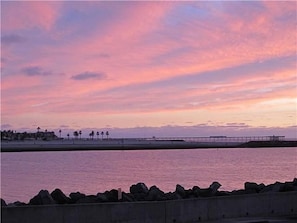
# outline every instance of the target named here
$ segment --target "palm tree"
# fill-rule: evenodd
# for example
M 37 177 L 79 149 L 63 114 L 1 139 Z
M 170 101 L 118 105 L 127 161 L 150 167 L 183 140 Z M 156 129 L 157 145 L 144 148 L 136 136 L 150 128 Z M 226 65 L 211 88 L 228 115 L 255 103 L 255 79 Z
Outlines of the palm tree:
M 107 140 L 109 136 L 109 132 L 107 130 L 106 132 Z
M 62 130 L 60 128 L 59 133 L 61 139 L 61 134 Z
M 92 131 L 89 133 L 90 139 L 94 140 L 93 139 L 94 135 L 94 131 Z
M 35 137 L 36 141 L 38 139 L 40 134 L 39 133 L 39 132 L 41 128 L 39 127 L 37 127 L 37 132 Z M 13 131 L 12 132 L 13 134 Z
M 99 132 L 97 130 L 96 134 L 97 136 L 97 141 L 99 138 Z
M 104 132 L 102 130 L 101 134 L 102 138 L 103 141 Z
M 82 131 L 80 129 L 79 133 L 80 137 L 81 140 Z
M 70 134 L 69 136 L 69 132 L 67 135 L 69 141 Z
M 76 139 L 78 138 L 79 133 L 76 131 L 75 130 L 73 134 Z

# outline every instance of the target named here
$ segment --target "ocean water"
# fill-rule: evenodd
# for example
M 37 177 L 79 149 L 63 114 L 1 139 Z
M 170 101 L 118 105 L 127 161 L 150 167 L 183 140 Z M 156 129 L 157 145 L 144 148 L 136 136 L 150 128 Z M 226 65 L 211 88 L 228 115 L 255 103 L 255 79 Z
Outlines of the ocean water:
M 129 192 L 129 188 L 133 183 L 144 182 L 148 187 L 155 185 L 165 192 L 174 191 L 177 183 L 188 189 L 196 185 L 200 187 L 207 187 L 215 180 L 222 184 L 221 190 L 233 190 L 243 188 L 246 181 L 268 184 L 276 182 L 292 181 L 297 175 L 297 148 L 225 148 L 223 149 L 198 149 L 176 150 L 110 151 L 83 151 L 61 152 L 34 152 L 12 153 L 1 153 L 1 197 L 7 202 L 21 201 L 27 202 L 43 188 L 50 192 L 59 187 L 67 195 L 77 191 L 87 194 L 95 194 L 108 190 L 121 188 L 124 192 Z

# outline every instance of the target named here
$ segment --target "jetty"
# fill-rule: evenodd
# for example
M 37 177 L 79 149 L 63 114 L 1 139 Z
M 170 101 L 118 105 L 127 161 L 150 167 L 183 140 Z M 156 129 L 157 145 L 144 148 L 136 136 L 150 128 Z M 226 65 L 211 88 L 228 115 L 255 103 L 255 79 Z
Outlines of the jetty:
M 211 136 L 209 137 L 166 137 L 158 138 L 154 137 L 150 138 L 127 138 L 93 139 L 65 139 L 43 140 L 1 140 L 1 152 L 19 152 L 42 151 L 68 151 L 91 150 L 133 150 L 156 149 L 184 149 L 207 148 L 248 148 L 271 147 L 297 147 L 297 139 L 287 139 L 283 136 L 264 136 L 242 137 Z

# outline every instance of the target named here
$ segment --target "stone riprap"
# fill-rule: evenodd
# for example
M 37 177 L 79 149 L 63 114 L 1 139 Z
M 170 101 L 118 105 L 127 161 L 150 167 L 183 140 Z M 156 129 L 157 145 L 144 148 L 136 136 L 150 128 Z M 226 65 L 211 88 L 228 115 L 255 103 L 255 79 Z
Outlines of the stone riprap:
M 1 207 L 10 206 L 25 206 L 36 205 L 73 204 L 96 203 L 119 202 L 130 202 L 153 201 L 162 201 L 201 198 L 221 196 L 243 195 L 254 194 L 284 192 L 289 192 L 293 191 L 297 192 L 297 177 L 292 181 L 283 183 L 279 182 L 270 185 L 258 184 L 254 182 L 246 182 L 243 189 L 231 191 L 219 191 L 221 184 L 217 182 L 213 182 L 208 188 L 202 188 L 195 186 L 190 189 L 186 189 L 180 185 L 176 185 L 176 190 L 172 192 L 164 192 L 154 185 L 149 188 L 143 183 L 139 183 L 131 185 L 129 193 L 114 189 L 93 195 L 88 195 L 78 192 L 73 192 L 66 196 L 60 189 L 56 189 L 50 193 L 46 190 L 42 190 L 27 203 L 16 201 L 16 202 L 7 204 L 2 198 L 1 201 Z

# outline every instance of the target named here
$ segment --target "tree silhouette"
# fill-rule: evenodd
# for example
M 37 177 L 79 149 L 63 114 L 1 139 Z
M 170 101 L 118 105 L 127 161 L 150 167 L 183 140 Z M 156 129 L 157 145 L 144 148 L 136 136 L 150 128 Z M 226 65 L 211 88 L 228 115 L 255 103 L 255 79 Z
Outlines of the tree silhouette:
M 107 140 L 109 136 L 109 132 L 107 130 L 106 132 Z
M 37 132 L 41 131 L 40 130 L 40 127 L 37 127 Z
M 102 138 L 103 141 L 104 132 L 102 130 L 101 134 Z
M 79 133 L 80 137 L 81 140 L 82 131 L 80 129 Z
M 69 132 L 67 135 L 69 141 L 70 134 L 69 136 Z
M 59 133 L 61 139 L 61 134 L 62 130 L 60 128 Z
M 99 132 L 97 130 L 96 134 L 97 136 L 97 141 L 99 138 Z
M 92 131 L 89 135 L 92 140 L 93 140 L 94 136 L 94 131 Z
M 76 131 L 75 130 L 73 134 L 76 139 L 78 138 L 79 133 Z

